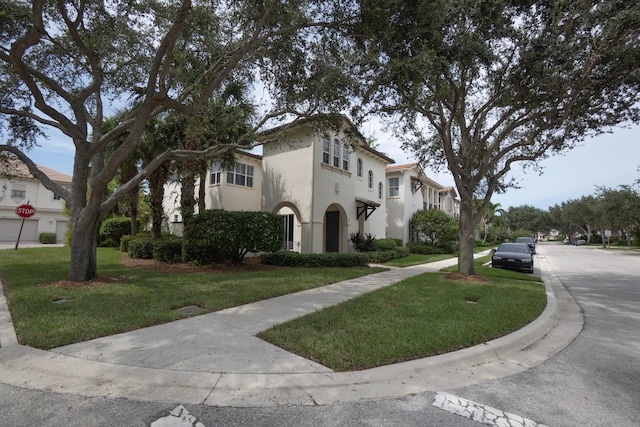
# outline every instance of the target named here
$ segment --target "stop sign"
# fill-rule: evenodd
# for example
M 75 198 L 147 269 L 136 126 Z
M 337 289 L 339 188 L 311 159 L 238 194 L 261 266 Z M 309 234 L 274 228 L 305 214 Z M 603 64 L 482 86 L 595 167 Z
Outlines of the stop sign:
M 28 204 L 22 204 L 16 208 L 16 214 L 21 217 L 24 218 L 28 218 L 34 215 L 35 213 L 35 208 L 32 206 Z

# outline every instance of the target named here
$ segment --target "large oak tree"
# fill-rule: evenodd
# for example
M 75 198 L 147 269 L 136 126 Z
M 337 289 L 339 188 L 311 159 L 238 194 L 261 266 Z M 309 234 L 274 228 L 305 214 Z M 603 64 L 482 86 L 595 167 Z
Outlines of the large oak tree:
M 116 0 L 36 0 L 30 1 L 0 0 L 0 116 L 5 142 L 0 149 L 20 159 L 43 185 L 63 198 L 70 210 L 72 227 L 71 256 L 68 280 L 83 281 L 97 276 L 96 235 L 100 222 L 121 198 L 168 161 L 221 156 L 238 145 L 214 142 L 203 150 L 168 149 L 145 161 L 139 171 L 110 195 L 106 195 L 107 185 L 138 145 L 150 119 L 172 112 L 196 116 L 214 93 L 237 81 L 254 86 L 255 102 L 268 98 L 268 106 L 256 106 L 262 113 L 251 123 L 256 131 L 271 119 L 287 114 L 288 118 L 307 115 L 322 108 L 339 111 L 346 98 L 339 88 L 349 88 L 342 79 L 337 78 L 341 56 L 337 54 L 341 40 L 331 28 L 340 29 L 348 19 L 345 3 L 337 0 L 193 0 L 144 1 Z M 66 136 L 75 149 L 72 186 L 69 190 L 62 188 L 44 175 L 29 157 L 29 150 L 38 144 L 45 146 L 42 135 L 49 128 L 56 129 Z M 105 132 L 104 122 L 117 108 L 129 112 Z M 119 139 L 118 147 L 106 156 L 106 146 Z M 239 139 L 250 146 L 248 137 Z
M 364 77 L 365 99 L 371 111 L 384 114 L 403 138 L 405 146 L 430 165 L 444 164 L 452 174 L 461 199 L 459 272 L 466 275 L 475 274 L 473 259 L 474 229 L 490 205 L 491 197 L 515 184 L 508 173 L 516 162 L 535 169 L 540 160 L 571 148 L 585 139 L 628 121 L 637 121 L 640 81 L 640 3 L 622 0 L 585 1 L 581 0 L 516 1 L 511 0 L 360 0 L 362 24 L 353 32 L 364 58 L 359 69 Z M 482 200 L 480 207 L 474 210 L 474 196 Z

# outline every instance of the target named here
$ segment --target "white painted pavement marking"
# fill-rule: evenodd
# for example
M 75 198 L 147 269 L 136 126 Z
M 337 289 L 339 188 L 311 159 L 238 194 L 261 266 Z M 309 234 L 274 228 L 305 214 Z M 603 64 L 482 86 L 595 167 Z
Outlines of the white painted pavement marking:
M 487 406 L 444 392 L 438 392 L 432 405 L 445 410 L 454 414 L 462 416 L 484 424 L 500 427 L 547 427 L 547 426 L 531 420 Z
M 150 427 L 205 427 L 203 423 L 200 422 L 192 415 L 181 405 L 180 405 L 170 411 L 168 415 L 157 420 L 152 423 Z

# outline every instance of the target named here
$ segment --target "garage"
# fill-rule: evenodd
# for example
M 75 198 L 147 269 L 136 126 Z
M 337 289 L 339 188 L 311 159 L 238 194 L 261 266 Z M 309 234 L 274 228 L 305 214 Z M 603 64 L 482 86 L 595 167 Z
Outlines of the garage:
M 9 241 L 14 242 L 17 240 L 20 229 L 23 220 L 18 218 L 16 219 L 0 219 L 0 241 Z M 31 241 L 33 242 L 38 241 L 38 220 L 25 219 L 20 240 L 23 241 Z

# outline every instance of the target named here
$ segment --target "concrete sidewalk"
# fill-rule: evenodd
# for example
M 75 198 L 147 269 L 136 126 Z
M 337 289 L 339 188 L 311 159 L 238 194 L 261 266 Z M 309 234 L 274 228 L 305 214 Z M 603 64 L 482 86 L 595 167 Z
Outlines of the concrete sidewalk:
M 582 329 L 582 317 L 576 302 L 557 279 L 541 253 L 535 260 L 547 287 L 548 304 L 542 315 L 528 326 L 507 336 L 461 351 L 358 372 L 337 373 L 323 366 L 280 349 L 255 337 L 257 333 L 272 326 L 425 272 L 431 272 L 456 263 L 455 259 L 400 269 L 395 269 L 318 288 L 152 327 L 44 351 L 18 345 L 4 297 L 0 297 L 0 356 L 1 382 L 21 387 L 92 396 L 121 397 L 145 401 L 160 401 L 223 406 L 323 405 L 373 399 L 405 397 L 409 394 L 450 389 L 518 373 L 543 362 L 569 344 Z

